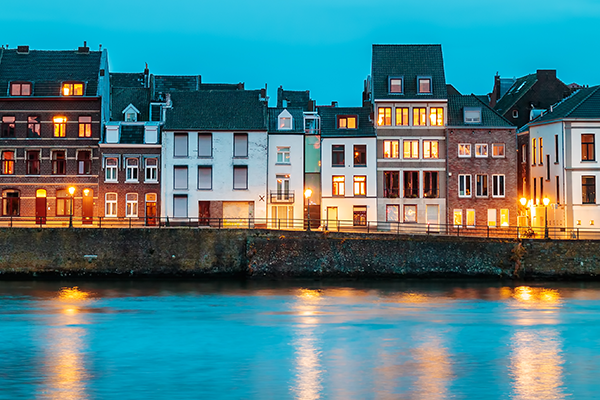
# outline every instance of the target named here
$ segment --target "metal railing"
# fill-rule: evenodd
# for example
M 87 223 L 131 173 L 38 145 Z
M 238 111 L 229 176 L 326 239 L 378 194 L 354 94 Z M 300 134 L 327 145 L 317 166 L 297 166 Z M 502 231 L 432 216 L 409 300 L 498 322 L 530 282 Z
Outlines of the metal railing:
M 295 191 L 291 190 L 275 190 L 270 192 L 270 202 L 273 203 L 294 203 L 295 199 Z

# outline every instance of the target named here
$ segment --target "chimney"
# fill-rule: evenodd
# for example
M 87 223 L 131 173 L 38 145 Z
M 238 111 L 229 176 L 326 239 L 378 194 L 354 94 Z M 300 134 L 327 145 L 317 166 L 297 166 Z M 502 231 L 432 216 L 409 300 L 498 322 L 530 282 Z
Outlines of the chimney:
M 336 101 L 332 101 L 331 104 L 332 107 L 336 107 L 338 106 L 338 102 Z
M 309 100 L 308 109 L 308 111 L 312 112 L 316 111 L 315 102 L 315 100 Z
M 267 90 L 266 88 L 262 88 L 261 90 L 260 88 L 260 99 L 262 100 L 266 100 L 266 90 Z
M 84 43 L 82 47 L 78 47 L 77 53 L 85 54 L 89 54 L 90 49 L 87 47 L 87 43 L 85 40 Z
M 144 83 L 144 88 L 149 88 L 149 82 L 150 84 L 149 76 L 149 72 L 148 65 L 149 64 L 145 63 L 144 76 L 144 80 L 143 85 Z
M 27 45 L 22 45 L 17 47 L 17 54 L 29 54 L 29 46 Z
M 555 80 L 556 78 L 556 70 L 537 70 L 537 76 L 538 80 L 542 81 Z

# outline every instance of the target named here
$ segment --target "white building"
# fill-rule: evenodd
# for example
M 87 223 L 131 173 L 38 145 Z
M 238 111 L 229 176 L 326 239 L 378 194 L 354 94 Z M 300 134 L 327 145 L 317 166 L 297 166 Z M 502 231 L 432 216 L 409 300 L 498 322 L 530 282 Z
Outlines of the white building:
M 171 94 L 172 108 L 168 110 L 162 138 L 162 164 L 163 172 L 161 186 L 163 204 L 161 216 L 180 221 L 197 221 L 203 225 L 229 225 L 264 224 L 267 217 L 267 129 L 266 124 L 267 106 L 265 90 L 212 90 L 195 92 L 175 92 Z

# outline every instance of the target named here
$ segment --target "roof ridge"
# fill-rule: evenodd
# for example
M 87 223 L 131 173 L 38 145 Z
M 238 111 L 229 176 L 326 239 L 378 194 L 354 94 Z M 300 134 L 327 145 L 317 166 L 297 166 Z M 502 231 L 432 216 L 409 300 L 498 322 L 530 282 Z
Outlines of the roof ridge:
M 502 115 L 495 110 L 487 104 L 481 100 L 478 96 L 473 93 L 471 93 L 471 97 L 472 95 L 476 100 L 482 104 L 503 120 L 509 124 L 509 125 L 514 126 L 511 122 Z
M 564 118 L 568 118 L 571 113 L 577 108 L 585 101 L 594 94 L 600 89 L 600 85 L 599 85 L 593 90 L 579 102 L 568 112 L 565 114 Z M 573 95 L 574 95 L 580 91 L 582 90 L 580 88 L 578 91 L 573 93 Z M 567 100 L 565 99 L 564 99 L 560 101 L 562 102 L 563 100 Z

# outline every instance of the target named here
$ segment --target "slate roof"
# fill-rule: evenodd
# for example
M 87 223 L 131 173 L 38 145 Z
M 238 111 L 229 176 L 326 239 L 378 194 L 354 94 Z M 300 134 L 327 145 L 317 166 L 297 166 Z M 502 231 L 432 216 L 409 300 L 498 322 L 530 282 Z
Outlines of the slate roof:
M 499 99 L 494 107 L 495 110 L 502 114 L 504 114 L 514 106 L 522 96 L 530 90 L 534 86 L 538 79 L 537 77 L 537 73 L 527 75 L 516 79 L 516 80 L 509 90 Z
M 448 127 L 460 127 L 462 126 L 475 128 L 490 127 L 498 127 L 517 128 L 488 105 L 487 101 L 483 101 L 480 96 L 472 95 L 454 95 L 448 97 Z M 481 108 L 481 123 L 477 124 L 469 123 L 464 122 L 464 107 L 474 107 Z
M 198 86 L 198 90 L 244 90 L 244 84 L 242 83 L 235 84 L 215 83 L 200 83 Z
M 579 89 L 570 96 L 564 99 L 560 102 L 552 106 L 552 112 L 548 111 L 533 121 L 528 124 L 533 125 L 544 122 L 562 119 L 578 118 L 585 119 L 595 118 L 600 119 L 600 86 Z
M 111 87 L 126 88 L 144 88 L 144 73 L 110 73 L 110 81 Z
M 268 108 L 268 133 L 279 133 L 283 134 L 288 133 L 304 133 L 304 116 L 302 108 L 296 108 L 289 107 L 285 108 Z M 291 130 L 278 130 L 278 117 L 283 110 L 287 110 L 292 116 L 293 126 Z
M 363 137 L 376 136 L 373 124 L 370 120 L 370 116 L 371 112 L 370 107 L 343 107 L 321 106 L 316 108 L 321 118 L 321 137 Z M 337 115 L 358 115 L 358 129 L 337 129 Z
M 149 121 L 149 107 L 151 98 L 150 93 L 150 89 L 146 88 L 118 87 L 111 87 L 111 110 L 110 121 L 124 121 L 125 116 L 123 112 L 128 105 L 131 104 L 139 110 L 138 121 Z
M 31 50 L 26 54 L 17 53 L 17 49 L 0 49 L 0 97 L 9 97 L 9 82 L 14 81 L 29 81 L 33 83 L 33 97 L 60 97 L 62 81 L 76 81 L 85 82 L 85 96 L 97 97 L 98 81 L 102 53 L 98 51 L 91 51 L 87 53 L 79 53 L 74 50 L 66 51 L 51 51 Z
M 197 91 L 201 82 L 201 75 L 172 76 L 170 75 L 154 75 L 153 85 L 155 93 L 162 93 L 178 91 Z
M 371 76 L 373 99 L 445 99 L 447 95 L 444 67 L 441 45 L 373 45 L 372 62 L 372 72 Z M 417 94 L 417 80 L 418 76 L 430 76 L 432 80 L 432 94 Z M 389 94 L 388 77 L 404 77 L 404 94 Z
M 124 144 L 144 144 L 144 137 L 145 127 L 142 125 L 120 125 L 120 139 L 119 143 Z
M 283 107 L 283 101 L 286 100 L 287 102 L 287 107 L 291 107 L 300 108 L 305 111 L 308 111 L 310 100 L 310 90 L 301 91 L 297 91 L 285 90 L 280 86 L 277 92 L 277 107 L 279 108 Z
M 260 100 L 260 90 L 227 90 L 221 91 L 171 92 L 172 108 L 167 110 L 167 116 L 164 130 L 262 130 L 267 131 L 267 107 L 266 102 Z

